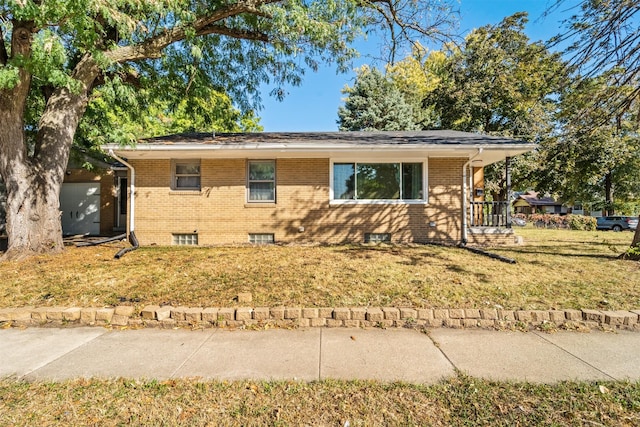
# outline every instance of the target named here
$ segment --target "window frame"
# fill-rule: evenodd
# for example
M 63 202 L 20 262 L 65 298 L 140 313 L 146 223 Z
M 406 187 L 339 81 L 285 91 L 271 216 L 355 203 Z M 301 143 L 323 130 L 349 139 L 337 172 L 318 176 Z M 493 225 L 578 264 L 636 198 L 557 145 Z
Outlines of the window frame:
M 275 244 L 275 233 L 248 233 L 248 242 L 253 245 L 271 245 Z
M 356 160 L 352 158 L 333 158 L 330 162 L 330 205 L 353 204 L 400 204 L 404 205 L 411 204 L 417 204 L 421 205 L 428 204 L 428 158 L 417 162 L 415 158 L 394 158 L 390 159 L 370 158 L 364 158 Z M 400 173 L 399 189 L 401 196 L 404 187 L 402 174 L 403 164 L 422 164 L 422 199 L 416 199 L 341 199 L 335 198 L 334 179 L 334 168 L 336 164 L 353 164 L 356 183 L 354 191 L 357 196 L 357 176 L 358 172 L 357 167 L 358 164 L 398 164 Z
M 202 186 L 202 178 L 201 159 L 172 159 L 171 164 L 172 175 L 171 188 L 174 191 L 200 191 Z M 191 186 L 191 187 L 178 186 L 178 177 L 198 177 L 198 186 L 196 187 Z M 181 165 L 186 165 L 190 166 L 197 165 L 198 169 L 198 174 L 177 174 L 177 167 Z
M 172 233 L 172 246 L 199 246 L 199 238 L 198 233 Z
M 252 204 L 275 204 L 277 199 L 277 165 L 275 159 L 248 159 L 246 163 L 246 202 Z M 251 200 L 251 183 L 273 183 L 273 199 L 261 200 Z M 251 179 L 250 173 L 251 165 L 256 163 L 269 164 L 273 164 L 273 179 L 268 180 L 260 179 Z

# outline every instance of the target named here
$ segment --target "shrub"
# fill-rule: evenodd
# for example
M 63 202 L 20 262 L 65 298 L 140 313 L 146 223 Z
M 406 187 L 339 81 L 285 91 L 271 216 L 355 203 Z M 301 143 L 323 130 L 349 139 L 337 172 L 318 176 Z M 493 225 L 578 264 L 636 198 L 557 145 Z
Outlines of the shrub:
M 542 228 L 559 228 L 575 230 L 586 230 L 588 231 L 596 229 L 596 219 L 591 217 L 580 215 L 574 215 L 570 214 L 566 215 L 548 214 L 533 214 L 529 216 L 529 220 L 537 227 Z
M 530 214 L 529 219 L 536 227 L 543 228 L 569 228 L 564 217 L 559 215 L 551 214 Z
M 591 217 L 582 215 L 575 215 L 571 214 L 566 216 L 570 230 L 579 230 L 592 231 L 596 229 L 596 218 Z

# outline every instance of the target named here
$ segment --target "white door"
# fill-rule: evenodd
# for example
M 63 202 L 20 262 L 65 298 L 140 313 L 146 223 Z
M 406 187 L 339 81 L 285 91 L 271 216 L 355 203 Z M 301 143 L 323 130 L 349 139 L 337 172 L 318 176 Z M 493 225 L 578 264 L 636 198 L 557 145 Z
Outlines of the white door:
M 63 234 L 68 235 L 100 235 L 100 183 L 63 183 L 60 196 L 60 209 L 62 212 L 62 226 Z

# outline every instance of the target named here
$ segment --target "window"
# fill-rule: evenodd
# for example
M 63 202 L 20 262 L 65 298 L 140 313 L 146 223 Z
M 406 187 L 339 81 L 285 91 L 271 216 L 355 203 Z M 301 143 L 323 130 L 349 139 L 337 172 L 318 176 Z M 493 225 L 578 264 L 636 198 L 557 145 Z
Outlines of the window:
M 263 160 L 259 161 L 248 161 L 248 202 L 260 202 L 275 203 L 275 161 L 271 160 Z
M 249 242 L 252 244 L 273 244 L 274 242 L 274 234 L 268 233 L 251 233 L 253 234 L 249 234 Z
M 173 242 L 172 240 L 173 245 L 198 245 L 198 235 L 194 233 L 191 233 L 187 234 L 172 234 Z
M 389 233 L 365 233 L 365 235 L 364 239 L 365 243 L 390 243 L 391 241 L 391 234 Z
M 177 160 L 173 162 L 173 189 L 178 190 L 200 190 L 200 181 L 201 177 L 200 172 L 200 161 L 179 161 Z
M 404 201 L 411 200 L 424 201 L 423 163 L 333 163 L 333 184 L 334 200 L 400 200 Z

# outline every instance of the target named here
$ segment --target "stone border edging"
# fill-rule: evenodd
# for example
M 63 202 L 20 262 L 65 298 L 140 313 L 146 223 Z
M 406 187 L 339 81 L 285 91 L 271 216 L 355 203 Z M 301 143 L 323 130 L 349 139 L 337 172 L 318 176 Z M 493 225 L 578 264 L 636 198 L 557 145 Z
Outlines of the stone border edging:
M 302 308 L 298 307 L 256 307 L 222 308 L 182 307 L 147 305 L 138 312 L 134 306 L 121 306 L 100 308 L 58 307 L 32 307 L 0 309 L 0 324 L 11 326 L 92 326 L 180 328 L 260 328 L 279 327 L 283 328 L 300 327 L 435 327 L 501 329 L 563 328 L 568 329 L 595 328 L 623 329 L 640 331 L 640 310 L 622 311 L 604 311 L 588 309 L 548 310 L 464 309 L 418 309 L 407 307 Z

